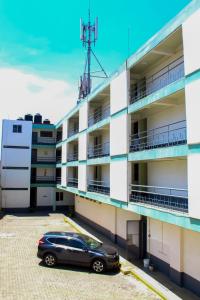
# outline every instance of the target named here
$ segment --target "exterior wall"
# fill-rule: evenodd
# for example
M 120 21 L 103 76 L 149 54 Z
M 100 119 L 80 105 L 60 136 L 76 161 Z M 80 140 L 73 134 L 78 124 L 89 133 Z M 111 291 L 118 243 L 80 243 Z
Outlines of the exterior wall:
M 62 186 L 66 186 L 67 184 L 67 170 L 66 166 L 63 166 L 61 169 L 61 184 Z
M 10 190 L 2 190 L 2 208 L 23 208 L 28 208 L 30 205 L 30 189 L 22 191 Z
M 88 103 L 86 102 L 80 107 L 79 114 L 79 131 L 81 131 L 87 128 L 88 126 Z
M 43 206 L 52 206 L 55 200 L 55 188 L 51 187 L 37 187 L 37 205 L 38 207 Z
M 40 157 L 48 158 L 49 157 L 51 158 L 56 156 L 55 153 L 55 149 L 47 148 L 43 147 L 45 148 L 39 148 L 37 151 L 37 156 Z
M 185 68 L 185 74 L 188 75 L 188 74 L 193 72 L 200 68 L 200 55 L 199 57 L 200 50 L 200 46 L 199 39 L 196 37 L 199 37 L 200 31 L 200 9 L 199 9 L 186 20 L 183 24 L 183 36 L 184 48 Z
M 87 158 L 87 135 L 86 133 L 82 133 L 79 137 L 78 145 L 78 149 L 80 149 L 79 154 L 79 160 L 86 160 Z
M 55 176 L 55 168 L 37 168 L 36 173 L 37 176 Z
M 199 111 L 200 109 L 199 97 L 200 91 L 200 79 L 195 81 L 194 81 L 189 84 L 187 84 L 185 88 L 186 106 L 187 127 L 187 136 L 188 144 L 195 144 L 200 143 L 200 132 L 198 129 L 200 125 Z
M 129 71 L 126 70 L 121 73 L 115 78 L 111 81 L 110 92 L 111 112 L 111 114 L 113 114 L 127 107 L 128 103 L 129 96 L 128 92 L 129 82 L 129 75 L 130 77 Z
M 68 120 L 65 120 L 63 123 L 63 129 L 62 138 L 63 140 L 67 139 L 68 135 Z
M 147 166 L 148 174 L 148 185 L 166 187 L 176 187 L 182 189 L 187 189 L 187 160 L 185 159 L 179 160 L 175 159 L 177 160 L 172 160 L 158 161 L 148 162 L 148 168 Z
M 87 189 L 87 170 L 86 165 L 82 164 L 78 166 L 78 189 L 82 191 L 86 191 Z
M 134 220 L 140 220 L 140 215 L 134 213 L 121 209 L 118 208 L 116 211 L 117 211 L 116 218 L 116 232 L 117 236 L 121 237 L 124 241 L 125 240 L 127 239 L 127 221 Z
M 112 156 L 116 155 L 127 154 L 128 150 L 128 143 L 127 139 L 128 133 L 128 115 L 126 114 L 124 114 L 120 116 L 115 118 L 111 118 L 110 129 L 110 155 Z
M 111 161 L 110 168 L 110 197 L 118 200 L 127 202 L 128 200 L 128 162 L 125 160 L 121 160 L 123 161 Z
M 62 163 L 66 163 L 67 161 L 67 154 L 68 153 L 67 149 L 68 151 L 67 146 L 68 146 L 67 143 L 66 143 L 62 145 Z

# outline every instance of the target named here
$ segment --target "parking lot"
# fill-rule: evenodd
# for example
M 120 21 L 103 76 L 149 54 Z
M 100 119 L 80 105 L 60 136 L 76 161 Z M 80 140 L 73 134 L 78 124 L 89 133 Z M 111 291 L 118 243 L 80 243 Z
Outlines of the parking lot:
M 37 242 L 44 232 L 54 230 L 75 231 L 70 226 L 63 221 L 65 215 L 61 214 L 37 215 L 29 214 L 31 215 L 6 215 L 0 221 L 0 299 L 50 299 L 89 300 L 104 299 L 102 300 L 123 299 L 158 299 L 158 297 L 154 294 L 141 283 L 132 277 L 117 273 L 111 272 L 103 274 L 94 274 L 91 270 L 69 266 L 59 266 L 53 269 L 45 267 L 36 256 L 37 250 Z

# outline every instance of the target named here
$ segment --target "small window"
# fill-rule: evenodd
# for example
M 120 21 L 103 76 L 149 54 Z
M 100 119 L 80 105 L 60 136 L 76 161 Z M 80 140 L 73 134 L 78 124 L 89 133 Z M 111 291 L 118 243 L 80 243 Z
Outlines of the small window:
M 53 132 L 51 131 L 40 131 L 40 137 L 53 137 Z
M 22 133 L 22 125 L 13 125 L 13 133 Z
M 56 192 L 56 201 L 63 201 L 63 192 Z
M 68 246 L 69 244 L 69 243 L 68 239 L 64 238 L 57 238 L 56 240 L 56 244 L 59 245 L 63 245 Z
M 69 246 L 75 248 L 84 249 L 85 248 L 84 244 L 77 240 L 73 239 L 72 239 L 70 240 L 69 241 Z

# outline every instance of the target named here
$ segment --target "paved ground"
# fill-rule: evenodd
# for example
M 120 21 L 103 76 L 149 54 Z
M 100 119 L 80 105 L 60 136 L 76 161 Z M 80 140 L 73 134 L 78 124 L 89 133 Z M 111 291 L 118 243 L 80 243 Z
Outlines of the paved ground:
M 122 275 L 121 273 L 110 273 L 101 275 L 92 273 L 89 269 L 82 269 L 75 267 L 61 266 L 51 269 L 44 267 L 36 256 L 37 248 L 37 242 L 43 233 L 50 230 L 58 230 L 73 231 L 73 229 L 63 221 L 64 216 L 61 214 L 50 214 L 49 216 L 21 215 L 8 215 L 0 220 L 0 299 L 9 300 L 37 299 L 72 300 L 107 300 L 154 299 L 159 298 L 149 290 L 141 283 L 131 277 Z

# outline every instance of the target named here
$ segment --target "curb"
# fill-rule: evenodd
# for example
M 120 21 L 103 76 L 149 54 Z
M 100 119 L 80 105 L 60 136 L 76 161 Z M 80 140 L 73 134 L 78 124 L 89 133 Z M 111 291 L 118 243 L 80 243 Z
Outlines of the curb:
M 163 293 L 156 289 L 148 282 L 135 272 L 131 270 L 127 270 L 124 268 L 123 267 L 123 263 L 121 263 L 121 265 L 120 272 L 125 275 L 130 275 L 137 279 L 137 280 L 141 282 L 148 288 L 160 297 L 161 299 L 166 300 L 168 299 Z M 79 233 L 86 234 L 92 237 L 101 242 L 100 240 L 99 240 L 94 236 L 80 226 L 75 223 L 77 222 L 75 222 L 68 217 L 64 217 L 64 222 L 69 224 L 70 225 Z M 121 256 L 120 257 L 121 259 Z

